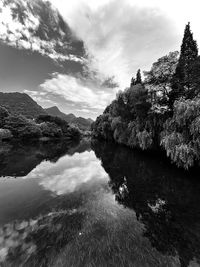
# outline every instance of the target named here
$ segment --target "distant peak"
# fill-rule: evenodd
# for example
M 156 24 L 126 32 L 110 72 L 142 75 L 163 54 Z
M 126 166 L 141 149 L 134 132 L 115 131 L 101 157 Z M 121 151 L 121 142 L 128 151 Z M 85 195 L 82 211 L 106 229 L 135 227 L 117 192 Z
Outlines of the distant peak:
M 58 107 L 57 106 L 53 106 L 45 109 L 48 110 L 53 110 L 60 111 Z

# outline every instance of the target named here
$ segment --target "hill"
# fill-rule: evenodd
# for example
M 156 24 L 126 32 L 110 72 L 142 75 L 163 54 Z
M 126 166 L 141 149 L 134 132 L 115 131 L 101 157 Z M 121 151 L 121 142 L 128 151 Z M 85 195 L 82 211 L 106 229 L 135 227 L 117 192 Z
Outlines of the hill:
M 75 115 L 71 114 L 66 114 L 60 111 L 57 106 L 52 106 L 54 107 L 46 108 L 45 110 L 48 114 L 52 116 L 55 116 L 59 117 L 63 119 L 69 123 L 74 119 L 76 118 Z
M 62 112 L 57 108 L 59 107 L 54 106 L 46 109 L 45 110 L 48 114 L 52 116 L 56 116 L 61 118 L 68 122 L 68 123 L 73 124 L 77 126 L 82 130 L 89 130 L 93 121 L 92 119 L 86 119 L 81 117 L 77 117 L 73 114 L 66 114 Z
M 40 115 L 44 115 L 46 114 L 45 110 L 34 101 L 31 97 L 24 93 L 20 93 L 16 92 L 12 93 L 4 93 L 0 92 L 0 106 L 2 106 L 6 108 L 9 112 L 15 115 L 19 115 L 20 114 L 25 116 L 29 118 L 35 118 Z

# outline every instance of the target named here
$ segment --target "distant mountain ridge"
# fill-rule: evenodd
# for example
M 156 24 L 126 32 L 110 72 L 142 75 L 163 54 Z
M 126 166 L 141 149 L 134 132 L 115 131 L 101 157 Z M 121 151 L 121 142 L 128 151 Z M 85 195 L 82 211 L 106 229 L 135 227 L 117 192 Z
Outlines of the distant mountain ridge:
M 24 93 L 20 93 L 16 92 L 12 93 L 6 93 L 0 92 L 0 106 L 2 106 L 6 108 L 9 112 L 15 115 L 23 115 L 29 118 L 36 118 L 37 116 L 47 114 L 43 108 L 39 105 L 28 95 Z
M 73 114 L 66 114 L 60 111 L 57 106 L 55 106 L 48 108 L 44 109 L 47 113 L 48 114 L 52 116 L 56 116 L 61 118 L 68 122 L 69 124 L 74 119 L 77 117 Z
M 48 115 L 60 117 L 70 124 L 73 124 L 77 126 L 82 130 L 89 130 L 93 121 L 92 119 L 86 119 L 81 117 L 77 117 L 73 114 L 72 113 L 68 114 L 61 112 L 57 106 L 55 106 L 48 108 L 44 109 L 33 100 L 28 94 L 16 92 L 10 93 L 6 93 L 0 92 L 0 106 L 4 107 L 11 113 L 15 115 L 23 115 L 27 117 L 28 118 L 36 118 L 40 115 Z
M 56 116 L 61 118 L 68 122 L 68 123 L 76 125 L 81 129 L 84 130 L 89 130 L 93 121 L 93 120 L 89 118 L 87 119 L 81 117 L 77 117 L 73 114 L 72 113 L 68 114 L 66 114 L 60 111 L 57 106 L 52 106 L 54 107 L 46 108 L 45 110 L 47 113 L 48 114 L 52 116 Z

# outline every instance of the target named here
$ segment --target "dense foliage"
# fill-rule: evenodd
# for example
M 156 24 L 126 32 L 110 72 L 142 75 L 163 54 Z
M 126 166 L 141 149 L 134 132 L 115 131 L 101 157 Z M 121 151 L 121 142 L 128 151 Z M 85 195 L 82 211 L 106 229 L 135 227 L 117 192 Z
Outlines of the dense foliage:
M 48 113 L 47 114 L 55 117 L 55 116 L 65 120 L 67 122 L 71 125 L 73 125 L 77 126 L 80 130 L 85 131 L 89 131 L 91 127 L 91 123 L 94 122 L 90 119 L 88 119 L 81 117 L 77 117 L 73 114 L 72 113 L 68 114 L 66 114 L 62 112 L 57 108 L 59 107 L 54 106 L 53 107 L 47 108 L 44 110 Z
M 165 122 L 163 131 L 161 134 L 162 138 L 161 139 L 161 144 L 165 149 L 167 151 L 167 155 L 179 166 L 183 166 L 187 169 L 192 166 L 193 166 L 195 161 L 199 161 L 200 155 L 199 150 L 200 152 L 200 98 L 196 98 L 192 100 L 191 99 L 176 101 L 174 104 L 173 116 Z
M 4 108 L 0 106 L 0 140 L 13 138 L 26 139 L 32 139 L 30 138 L 37 139 L 42 137 L 55 138 L 61 138 L 78 139 L 80 136 L 80 131 L 75 127 L 71 126 L 64 120 L 60 118 L 47 115 L 41 115 L 35 120 L 29 119 L 22 115 L 15 115 L 11 114 Z
M 194 91 L 191 95 L 191 90 L 193 87 L 193 77 L 195 73 L 193 71 L 193 65 L 195 64 L 198 57 L 198 50 L 196 41 L 193 39 L 193 35 L 191 32 L 190 27 L 190 23 L 188 23 L 185 28 L 185 30 L 183 39 L 181 47 L 180 57 L 172 80 L 172 85 L 171 83 L 172 90 L 170 96 L 171 104 L 182 96 L 193 98 L 194 96 Z
M 132 147 L 137 147 L 144 150 L 151 149 L 164 149 L 173 162 L 178 166 L 187 169 L 193 166 L 199 162 L 200 154 L 200 96 L 199 92 L 200 86 L 200 58 L 198 55 L 197 45 L 190 30 L 190 23 L 185 28 L 184 36 L 181 48 L 180 57 L 178 52 L 172 52 L 153 63 L 151 70 L 144 72 L 145 79 L 143 83 L 140 73 L 140 69 L 137 73 L 136 79 L 132 78 L 130 87 L 118 93 L 116 99 L 107 107 L 102 115 L 98 117 L 96 121 L 92 126 L 93 134 L 95 137 L 110 140 Z

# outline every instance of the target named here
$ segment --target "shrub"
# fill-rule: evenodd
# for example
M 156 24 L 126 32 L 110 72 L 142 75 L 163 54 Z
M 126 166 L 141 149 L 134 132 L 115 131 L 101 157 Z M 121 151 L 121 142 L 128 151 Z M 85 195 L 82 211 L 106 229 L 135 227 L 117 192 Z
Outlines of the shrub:
M 113 130 L 111 129 L 111 125 L 112 119 L 109 114 L 102 114 L 101 116 L 97 117 L 96 121 L 92 124 L 93 136 L 105 139 L 112 140 L 113 138 Z
M 186 100 L 182 99 L 174 103 L 174 111 L 173 116 L 166 121 L 164 125 L 164 129 L 161 134 L 161 145 L 165 148 L 168 157 L 180 167 L 187 169 L 195 164 L 200 157 L 200 138 L 199 134 L 200 130 L 200 99 L 197 98 L 192 100 Z
M 40 129 L 42 133 L 42 136 L 47 137 L 53 138 L 54 137 L 58 138 L 63 136 L 63 134 L 61 128 L 58 127 L 55 123 L 49 122 L 44 122 L 40 124 L 39 125 Z
M 145 150 L 150 148 L 153 142 L 151 134 L 145 130 L 141 131 L 143 132 L 138 132 L 137 135 L 137 137 L 140 148 L 142 148 L 142 150 Z
M 75 126 L 71 126 L 68 128 L 68 132 L 65 132 L 65 137 L 69 137 L 73 139 L 79 139 L 81 134 L 79 129 Z
M 5 107 L 0 106 L 0 127 L 3 127 L 5 120 L 5 118 L 9 116 L 9 111 L 8 113 L 7 109 L 3 108 Z
M 65 136 L 65 133 L 67 133 L 70 126 L 69 125 L 66 121 L 58 117 L 56 117 L 48 115 L 40 115 L 36 120 L 37 123 L 47 122 L 57 124 L 55 125 L 59 126 Z
M 36 139 L 41 137 L 42 135 L 42 134 L 41 130 L 39 126 L 35 124 L 31 125 L 28 125 L 22 128 L 19 128 L 18 133 L 18 138 L 27 139 L 31 138 Z
M 17 116 L 11 115 L 5 118 L 4 128 L 10 130 L 15 138 L 37 138 L 41 137 L 41 131 L 39 126 L 33 121 L 28 119 L 21 115 Z

